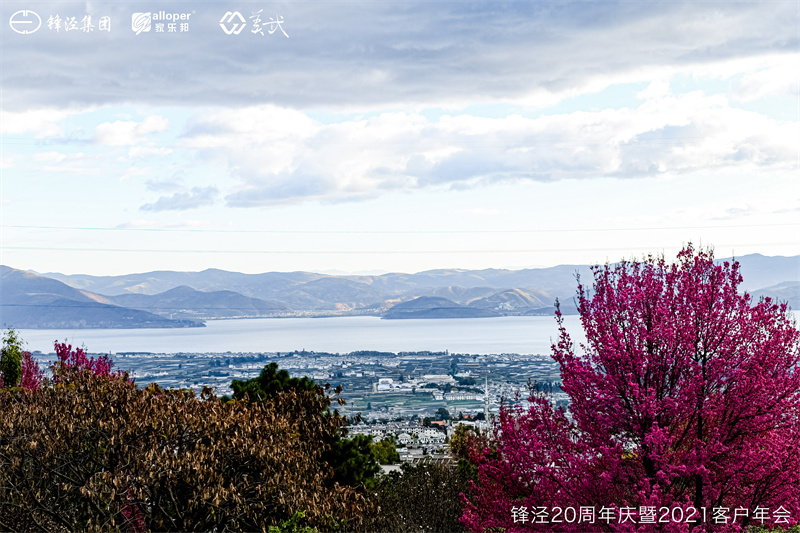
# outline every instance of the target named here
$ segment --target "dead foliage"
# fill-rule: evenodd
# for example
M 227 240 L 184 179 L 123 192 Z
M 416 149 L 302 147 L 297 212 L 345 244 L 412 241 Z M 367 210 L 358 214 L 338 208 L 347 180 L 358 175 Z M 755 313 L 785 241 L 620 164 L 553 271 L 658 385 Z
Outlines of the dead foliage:
M 358 526 L 369 507 L 357 490 L 331 482 L 333 471 L 321 458 L 331 434 L 339 430 L 342 418 L 327 411 L 330 400 L 322 390 L 278 393 L 260 403 L 219 401 L 208 389 L 198 399 L 190 390 L 163 390 L 155 384 L 141 390 L 121 376 L 100 376 L 88 371 L 64 372 L 52 387 L 0 392 L 0 531 L 264 531 L 303 511 L 307 525 L 327 531 Z

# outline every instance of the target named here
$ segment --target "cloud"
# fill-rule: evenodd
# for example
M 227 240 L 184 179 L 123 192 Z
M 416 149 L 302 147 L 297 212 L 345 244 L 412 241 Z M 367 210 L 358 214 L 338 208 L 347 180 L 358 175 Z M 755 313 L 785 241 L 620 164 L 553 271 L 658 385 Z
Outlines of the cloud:
M 169 128 L 169 121 L 163 117 L 152 115 L 146 118 L 142 121 L 124 121 L 106 122 L 97 126 L 94 133 L 94 141 L 99 144 L 110 146 L 130 146 L 135 145 L 145 140 L 148 134 L 165 131 Z
M 33 155 L 33 160 L 38 162 L 55 163 L 60 163 L 67 159 L 69 156 L 66 154 L 58 152 L 41 152 Z M 84 154 L 76 154 L 75 155 L 81 156 Z
M 190 220 L 186 219 L 171 223 L 165 223 L 161 221 L 142 219 L 136 219 L 114 226 L 119 229 L 136 230 L 146 230 L 165 231 L 175 230 L 179 231 L 186 230 L 201 229 L 215 226 L 215 224 L 207 220 Z
M 19 111 L 0 110 L 0 135 L 17 135 L 31 133 L 37 138 L 42 138 L 58 136 L 63 136 L 64 132 L 61 122 L 72 114 L 78 112 L 63 109 L 51 108 Z
M 170 154 L 174 151 L 170 148 L 158 148 L 139 146 L 132 146 L 129 150 L 128 157 L 132 159 L 142 159 L 157 156 L 165 156 Z
M 779 96 L 796 98 L 800 91 L 800 72 L 796 55 L 775 58 L 757 70 L 745 72 L 743 76 L 732 85 L 732 96 L 739 101 L 746 102 L 766 97 Z
M 209 187 L 193 187 L 191 191 L 176 193 L 168 197 L 162 196 L 155 202 L 142 205 L 140 211 L 149 211 L 186 210 L 212 205 L 215 201 L 220 191 L 215 187 L 211 186 Z
M 64 173 L 78 175 L 98 174 L 99 170 L 99 166 L 100 156 L 82 153 L 65 153 L 53 151 L 51 152 L 40 152 L 33 155 L 32 160 L 37 163 L 42 164 L 35 167 L 37 171 L 43 172 Z
M 149 179 L 145 183 L 147 190 L 155 192 L 175 192 L 184 190 L 186 188 L 181 183 L 181 179 L 163 180 L 155 180 Z
M 277 5 L 291 39 L 279 34 L 226 36 L 217 23 L 224 12 L 261 7 L 257 4 L 222 1 L 177 7 L 193 12 L 189 32 L 182 34 L 133 34 L 128 23 L 138 4 L 132 2 L 94 3 L 67 1 L 57 3 L 58 12 L 111 16 L 116 25 L 112 33 L 81 40 L 53 32 L 39 32 L 35 40 L 6 31 L 1 34 L 4 53 L 4 109 L 24 110 L 59 104 L 86 106 L 127 103 L 156 105 L 249 107 L 266 104 L 303 109 L 376 109 L 394 106 L 461 106 L 477 101 L 521 101 L 529 97 L 551 103 L 565 96 L 598 89 L 606 80 L 631 78 L 648 69 L 669 69 L 708 65 L 727 60 L 796 52 L 798 14 L 792 2 L 771 2 L 767 10 L 758 2 L 470 2 L 285 2 Z M 27 5 L 13 0 L 1 4 L 3 18 Z
M 192 121 L 196 136 L 188 133 L 181 142 L 197 150 L 201 158 L 222 166 L 239 183 L 225 196 L 229 205 L 237 207 L 270 205 L 318 199 L 332 201 L 375 197 L 388 191 L 443 187 L 461 189 L 505 181 L 544 181 L 608 177 L 634 178 L 734 168 L 771 169 L 797 169 L 798 130 L 795 123 L 781 123 L 754 112 L 733 108 L 726 97 L 693 92 L 675 96 L 659 86 L 641 92 L 639 107 L 531 116 L 516 115 L 492 119 L 463 114 L 430 119 L 418 114 L 393 112 L 331 124 L 316 123 L 299 112 L 269 106 L 203 114 Z
M 495 209 L 491 209 L 483 207 L 475 207 L 477 208 L 459 210 L 459 213 L 469 216 L 480 217 L 491 217 L 501 215 L 502 211 Z

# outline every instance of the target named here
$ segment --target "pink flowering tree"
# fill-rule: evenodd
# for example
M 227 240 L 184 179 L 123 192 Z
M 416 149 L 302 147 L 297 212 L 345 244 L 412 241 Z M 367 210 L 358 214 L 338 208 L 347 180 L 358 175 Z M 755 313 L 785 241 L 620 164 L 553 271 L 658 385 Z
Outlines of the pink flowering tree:
M 97 358 L 88 357 L 84 350 L 79 348 L 73 350 L 71 345 L 55 341 L 55 349 L 58 360 L 51 367 L 55 381 L 59 381 L 59 375 L 67 371 L 79 371 L 88 370 L 100 376 L 123 376 L 122 372 L 112 373 L 113 362 L 108 355 L 103 355 Z M 9 330 L 4 337 L 3 352 L 16 352 L 18 356 L 18 366 L 14 382 L 16 386 L 30 390 L 37 389 L 45 383 L 45 374 L 29 351 L 22 351 L 22 342 L 14 330 Z M 10 384 L 4 383 L 2 369 L 0 369 L 0 388 Z
M 40 388 L 44 381 L 44 370 L 40 368 L 37 362 L 33 358 L 31 352 L 25 351 L 21 362 L 22 376 L 20 383 L 20 387 L 31 390 Z
M 496 449 L 479 459 L 479 479 L 466 501 L 462 522 L 472 530 L 625 531 L 735 531 L 749 525 L 788 526 L 800 523 L 800 335 L 786 305 L 765 299 L 756 303 L 736 290 L 742 280 L 737 263 L 714 264 L 712 251 L 697 251 L 689 244 L 670 265 L 662 257 L 595 268 L 593 292 L 578 285 L 578 309 L 588 342 L 577 353 L 558 311 L 560 336 L 552 352 L 561 369 L 563 389 L 570 397 L 569 413 L 553 408 L 548 398 L 532 391 L 529 410 L 503 406 L 495 431 Z
M 72 345 L 55 341 L 55 350 L 58 360 L 54 363 L 53 368 L 54 376 L 57 381 L 59 372 L 63 369 L 70 369 L 76 371 L 88 370 L 100 376 L 107 376 L 114 375 L 111 370 L 114 364 L 109 355 L 102 355 L 96 358 L 88 356 L 82 348 L 77 348 L 73 350 Z M 122 375 L 120 371 L 115 375 Z

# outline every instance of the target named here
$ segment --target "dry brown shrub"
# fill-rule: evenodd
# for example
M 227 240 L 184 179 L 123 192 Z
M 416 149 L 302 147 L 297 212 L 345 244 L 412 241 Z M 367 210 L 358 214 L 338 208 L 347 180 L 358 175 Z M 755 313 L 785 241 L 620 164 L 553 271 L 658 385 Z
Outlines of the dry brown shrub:
M 304 511 L 308 524 L 326 530 L 357 526 L 368 509 L 365 500 L 354 489 L 333 484 L 331 469 L 320 458 L 328 435 L 338 429 L 342 419 L 325 412 L 330 401 L 322 391 L 280 393 L 260 404 L 245 402 L 222 403 L 206 391 L 199 399 L 190 391 L 164 391 L 156 385 L 140 390 L 123 378 L 98 376 L 88 372 L 65 374 L 53 387 L 0 393 L 0 530 L 41 531 L 197 531 L 263 531 L 290 518 L 295 511 Z

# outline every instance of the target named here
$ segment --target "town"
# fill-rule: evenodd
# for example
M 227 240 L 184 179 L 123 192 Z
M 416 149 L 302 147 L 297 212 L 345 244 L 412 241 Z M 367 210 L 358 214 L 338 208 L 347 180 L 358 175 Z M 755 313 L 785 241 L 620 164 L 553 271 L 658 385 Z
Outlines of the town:
M 459 423 L 485 430 L 491 426 L 491 417 L 499 411 L 501 403 L 526 405 L 530 386 L 549 392 L 555 405 L 567 407 L 568 398 L 558 387 L 560 380 L 558 365 L 546 354 L 467 354 L 444 352 L 398 352 L 358 351 L 345 354 L 299 350 L 294 352 L 224 353 L 163 353 L 123 352 L 111 354 L 116 370 L 128 372 L 140 388 L 154 382 L 165 388 L 192 389 L 199 393 L 203 387 L 212 387 L 218 396 L 231 395 L 231 380 L 246 380 L 257 376 L 268 363 L 275 362 L 294 377 L 310 377 L 321 385 L 341 386 L 345 404 L 337 408 L 350 420 L 349 433 L 371 435 L 375 442 L 388 438 L 398 445 L 402 460 L 411 460 L 415 457 L 445 452 L 447 442 Z M 43 367 L 55 359 L 55 354 L 33 353 Z

